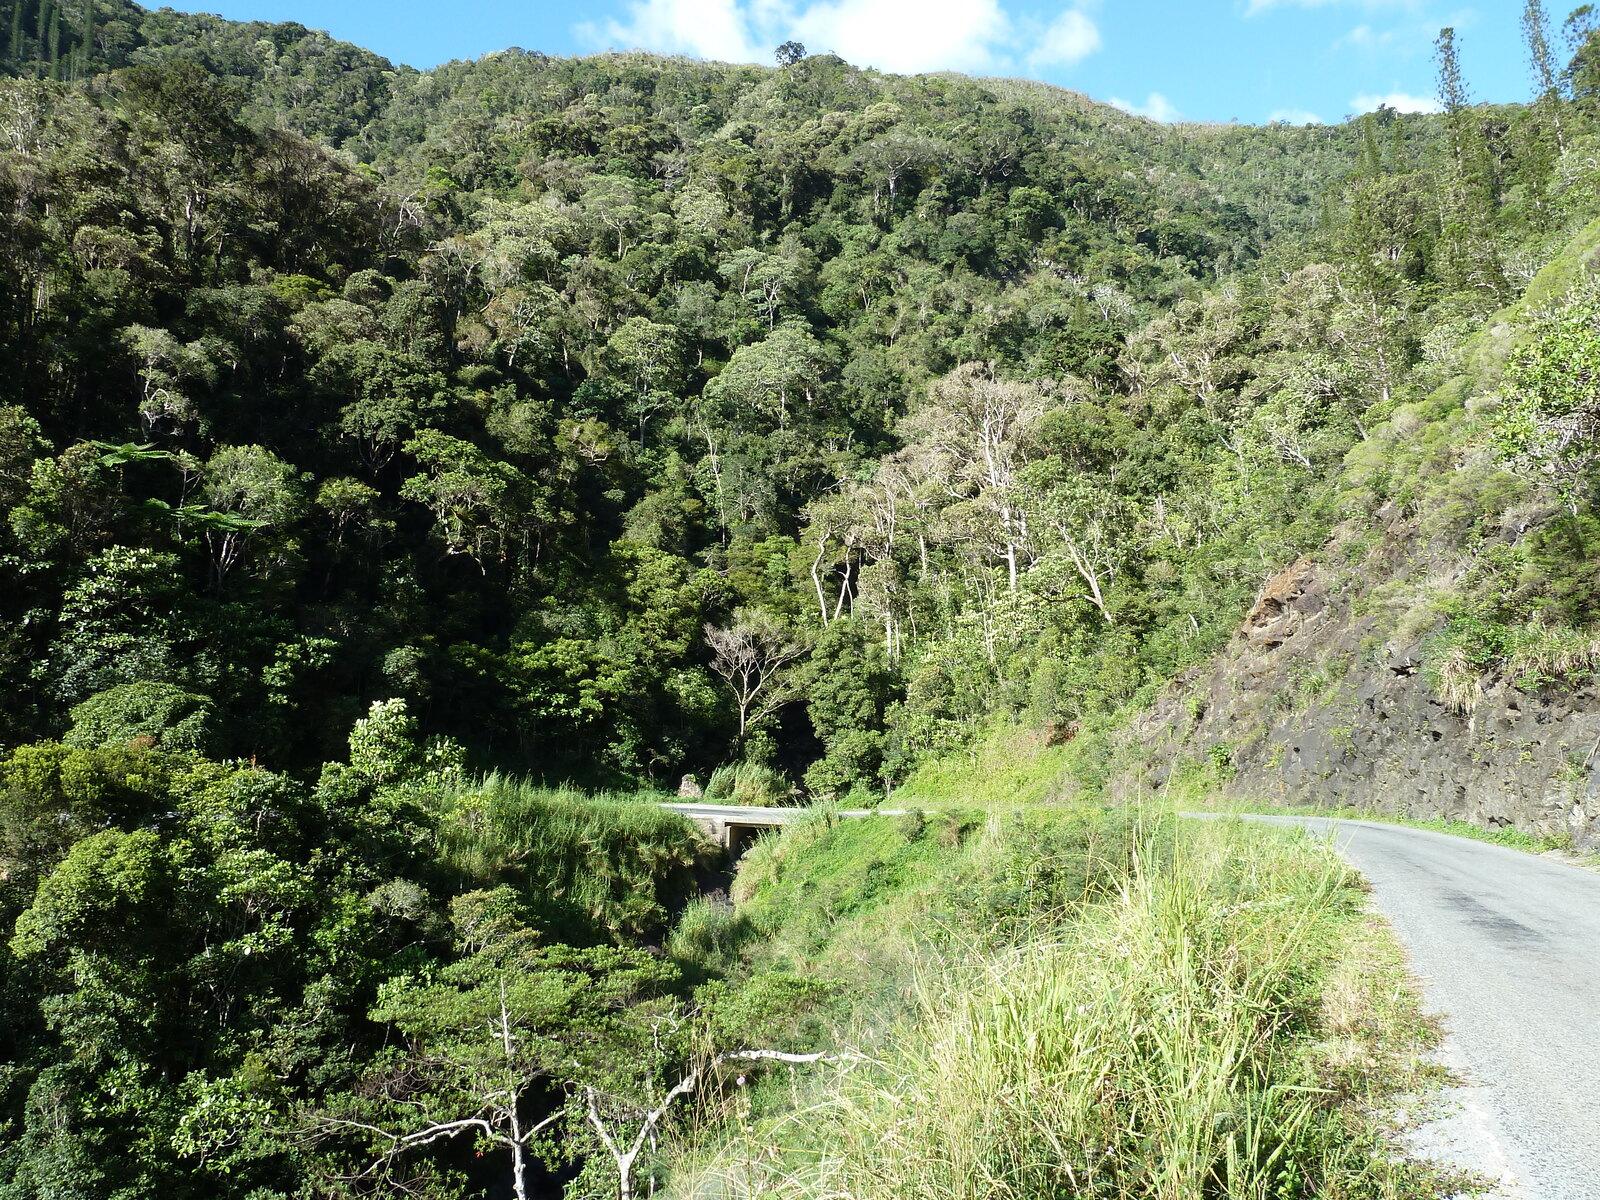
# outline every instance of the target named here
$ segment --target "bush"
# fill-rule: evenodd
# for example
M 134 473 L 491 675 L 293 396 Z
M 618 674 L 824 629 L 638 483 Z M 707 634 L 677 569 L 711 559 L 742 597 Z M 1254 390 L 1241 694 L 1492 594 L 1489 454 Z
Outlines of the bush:
M 76 748 L 119 747 L 138 741 L 172 751 L 190 751 L 207 754 L 216 742 L 215 709 L 209 697 L 189 692 L 168 683 L 142 681 L 115 686 L 90 697 L 71 710 L 72 727 L 62 741 Z
M 870 788 L 879 782 L 884 758 L 885 736 L 880 732 L 872 730 L 856 730 L 838 734 L 830 742 L 824 756 L 808 768 L 805 774 L 805 786 L 814 796 L 836 796 Z

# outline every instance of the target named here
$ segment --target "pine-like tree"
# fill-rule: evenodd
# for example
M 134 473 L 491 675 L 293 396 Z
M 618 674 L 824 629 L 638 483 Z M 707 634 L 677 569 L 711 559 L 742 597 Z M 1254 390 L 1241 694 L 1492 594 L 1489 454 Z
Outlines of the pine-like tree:
M 1536 124 L 1553 136 L 1558 154 L 1566 149 L 1561 117 L 1560 74 L 1549 43 L 1548 20 L 1540 0 L 1526 0 L 1522 21 L 1535 87 L 1535 108 Z
M 1506 294 L 1506 282 L 1493 239 L 1492 216 L 1495 206 L 1495 176 L 1487 142 L 1475 113 L 1461 68 L 1453 27 L 1444 27 L 1435 44 L 1435 60 L 1438 66 L 1438 94 L 1445 114 L 1450 161 L 1450 176 L 1442 201 L 1441 256 L 1446 273 L 1457 287 L 1488 293 L 1496 301 Z

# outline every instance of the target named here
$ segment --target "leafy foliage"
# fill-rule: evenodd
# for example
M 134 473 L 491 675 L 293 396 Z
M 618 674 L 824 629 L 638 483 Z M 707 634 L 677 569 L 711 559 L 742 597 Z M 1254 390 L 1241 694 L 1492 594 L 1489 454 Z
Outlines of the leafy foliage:
M 736 1102 L 726 1053 L 753 1034 L 785 1053 L 823 1053 L 843 978 L 909 947 L 873 938 L 876 917 L 936 904 L 951 936 L 1015 940 L 1041 912 L 1064 921 L 1128 865 L 1115 818 L 997 823 L 914 812 L 844 828 L 822 818 L 750 851 L 734 911 L 704 900 L 706 844 L 650 800 L 690 773 L 739 802 L 874 801 L 900 785 L 942 799 L 1053 798 L 1068 760 L 1098 769 L 1099 729 L 1224 643 L 1272 568 L 1348 531 L 1414 518 L 1473 558 L 1458 594 L 1427 608 L 1447 685 L 1469 700 L 1485 672 L 1558 683 L 1593 670 L 1592 300 L 1558 310 L 1593 247 L 1539 270 L 1594 215 L 1596 32 L 1578 16 L 1564 71 L 1535 12 L 1536 104 L 1474 107 L 1447 37 L 1444 115 L 1378 114 L 1340 128 L 1161 127 L 1030 82 L 886 76 L 786 44 L 774 69 L 619 54 L 562 60 L 516 50 L 419 74 L 308 30 L 95 0 L 76 6 L 19 0 L 0 29 L 0 323 L 9 353 L 0 396 L 0 978 L 0 1196 L 465 1194 L 561 1175 L 575 1197 L 660 1175 L 659 1143 L 679 1114 Z M 1509 325 L 1538 327 L 1520 350 L 1472 331 L 1526 287 Z M 1506 361 L 1504 403 L 1464 407 L 1461 383 Z

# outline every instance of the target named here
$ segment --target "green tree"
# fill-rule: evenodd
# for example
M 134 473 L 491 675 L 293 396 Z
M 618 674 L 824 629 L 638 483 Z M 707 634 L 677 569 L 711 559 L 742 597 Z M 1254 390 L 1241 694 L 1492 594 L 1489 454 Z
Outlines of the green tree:
M 614 371 L 627 380 L 632 390 L 626 405 L 636 417 L 640 448 L 644 447 L 646 423 L 652 413 L 672 402 L 675 391 L 681 386 L 686 365 L 681 337 L 675 327 L 650 321 L 641 317 L 634 317 L 625 322 L 612 334 L 603 352 Z
M 639 1009 L 666 1017 L 672 1004 L 660 1005 L 678 981 L 674 968 L 642 951 L 608 947 L 585 949 L 543 944 L 513 890 L 504 887 L 460 895 L 450 904 L 454 939 L 460 958 L 429 979 L 402 975 L 384 985 L 370 1018 L 393 1026 L 408 1040 L 405 1049 L 379 1057 L 358 1089 L 335 1107 L 308 1115 L 307 1125 L 317 1136 L 365 1147 L 370 1160 L 357 1177 L 386 1185 L 409 1156 L 464 1135 L 480 1148 L 504 1151 L 512 1192 L 526 1200 L 531 1163 L 561 1157 L 558 1144 L 541 1135 L 567 1117 L 567 1094 L 589 1080 L 648 1069 L 648 1018 Z
M 121 684 L 152 680 L 183 685 L 192 675 L 185 653 L 192 633 L 184 616 L 188 591 L 176 556 L 142 547 L 115 546 L 95 556 L 85 564 L 81 578 L 66 590 L 61 601 L 57 632 L 48 655 L 56 695 L 73 704 Z
M 280 552 L 288 549 L 288 532 L 306 509 L 299 475 L 292 466 L 261 445 L 221 446 L 206 462 L 202 471 L 201 493 L 210 509 L 200 518 L 205 538 L 211 549 L 216 582 L 219 587 L 247 549 L 270 547 Z
M 1506 398 L 1493 416 L 1493 442 L 1502 463 L 1550 489 L 1574 516 L 1591 499 L 1595 467 L 1600 463 L 1600 302 L 1592 287 L 1547 324 L 1536 340 L 1513 350 L 1505 371 Z
M 818 416 L 829 394 L 829 384 L 837 361 L 836 354 L 801 325 L 785 325 L 773 331 L 764 341 L 738 349 L 722 372 L 706 386 L 705 396 L 727 407 L 732 414 L 749 413 L 774 422 L 781 428 L 788 425 L 792 406 L 803 405 L 801 411 L 808 417 Z
M 1440 100 L 1444 110 L 1452 165 L 1450 185 L 1444 198 L 1444 226 L 1441 236 L 1441 254 L 1458 287 L 1480 290 L 1490 301 L 1501 299 L 1506 289 L 1503 272 L 1490 235 L 1492 209 L 1495 201 L 1496 179 L 1487 144 L 1470 101 L 1460 64 L 1454 29 L 1447 26 L 1439 32 L 1434 55 L 1438 70 Z
M 824 756 L 806 771 L 806 786 L 813 795 L 843 794 L 857 787 L 872 788 L 881 782 L 885 743 L 885 715 L 897 692 L 884 646 L 868 637 L 862 621 L 848 617 L 830 622 L 818 636 L 799 683 L 812 727 L 824 746 Z
M 486 571 L 489 562 L 506 560 L 513 551 L 526 545 L 540 533 L 547 513 L 537 504 L 537 493 L 526 476 L 512 464 L 493 459 L 470 442 L 429 429 L 407 442 L 404 449 L 424 470 L 408 478 L 401 487 L 400 497 L 424 505 L 434 516 L 434 529 L 447 555 L 466 555 Z
M 349 760 L 351 768 L 362 778 L 379 785 L 397 782 L 416 772 L 420 767 L 422 755 L 417 736 L 417 722 L 409 713 L 404 699 L 395 698 L 373 702 L 366 716 L 355 723 L 349 737 Z

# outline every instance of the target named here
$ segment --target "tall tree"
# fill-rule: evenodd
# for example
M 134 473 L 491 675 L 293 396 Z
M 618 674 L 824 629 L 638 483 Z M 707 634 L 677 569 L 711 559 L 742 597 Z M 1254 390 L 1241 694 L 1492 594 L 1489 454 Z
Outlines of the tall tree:
M 1547 16 L 1540 0 L 1526 0 L 1522 18 L 1522 26 L 1527 45 L 1535 86 L 1536 111 L 1552 132 L 1559 152 L 1565 152 L 1565 143 L 1560 110 L 1560 73 L 1549 43 Z
M 1444 111 L 1451 158 L 1450 184 L 1443 199 L 1444 223 L 1441 239 L 1442 257 L 1455 285 L 1483 294 L 1491 304 L 1506 294 L 1506 281 L 1492 238 L 1492 213 L 1495 200 L 1494 171 L 1483 132 L 1473 108 L 1461 68 L 1454 27 L 1444 27 L 1435 44 L 1435 59 L 1438 70 L 1438 94 Z

